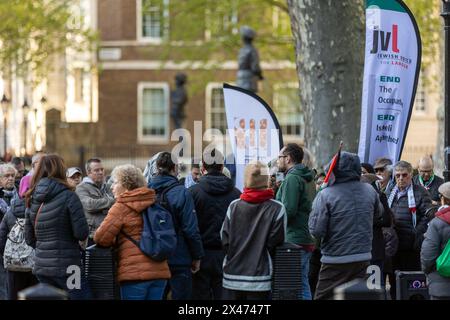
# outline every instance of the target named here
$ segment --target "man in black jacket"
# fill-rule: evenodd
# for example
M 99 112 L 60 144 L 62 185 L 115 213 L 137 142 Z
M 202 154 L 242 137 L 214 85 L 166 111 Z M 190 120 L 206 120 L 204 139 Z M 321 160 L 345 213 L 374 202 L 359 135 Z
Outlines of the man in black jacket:
M 423 186 L 430 194 L 433 205 L 440 205 L 440 199 L 438 189 L 440 185 L 444 183 L 444 179 L 438 176 L 434 173 L 434 165 L 433 161 L 429 156 L 425 156 L 419 160 L 418 169 L 418 175 L 414 176 L 413 183 Z
M 188 189 L 192 194 L 194 201 L 198 220 L 199 228 L 205 253 L 199 272 L 193 275 L 193 299 L 198 300 L 207 300 L 211 299 L 220 300 L 222 297 L 222 281 L 223 275 L 222 266 L 224 255 L 221 243 L 220 232 L 229 204 L 240 196 L 240 191 L 234 187 L 233 181 L 222 173 L 224 161 L 223 155 L 218 150 L 214 150 L 209 154 L 204 154 L 202 166 L 202 170 L 205 175 L 201 177 L 200 182 Z

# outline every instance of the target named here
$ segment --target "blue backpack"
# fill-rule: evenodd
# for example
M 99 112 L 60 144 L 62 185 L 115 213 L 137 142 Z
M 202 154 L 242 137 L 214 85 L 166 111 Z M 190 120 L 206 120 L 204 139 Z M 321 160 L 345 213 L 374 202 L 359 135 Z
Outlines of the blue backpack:
M 140 241 L 137 241 L 123 231 L 121 231 L 125 237 L 137 246 L 142 252 L 144 254 L 155 261 L 162 261 L 166 260 L 174 253 L 177 246 L 177 236 L 172 216 L 166 197 L 167 192 L 174 187 L 179 185 L 177 182 L 163 189 L 157 196 L 157 199 L 155 203 L 146 209 L 146 211 L 142 213 L 143 217 L 143 229 Z

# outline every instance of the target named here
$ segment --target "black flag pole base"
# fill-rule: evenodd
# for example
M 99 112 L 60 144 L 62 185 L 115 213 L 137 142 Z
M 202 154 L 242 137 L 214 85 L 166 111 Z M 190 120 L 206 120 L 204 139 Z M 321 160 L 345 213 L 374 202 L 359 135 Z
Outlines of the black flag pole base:
M 444 180 L 445 182 L 449 182 L 450 180 L 450 147 L 448 146 L 447 145 L 444 151 L 444 156 L 445 160 L 443 174 Z
M 450 181 L 450 171 L 446 169 L 443 171 L 443 175 L 445 182 L 446 182 Z

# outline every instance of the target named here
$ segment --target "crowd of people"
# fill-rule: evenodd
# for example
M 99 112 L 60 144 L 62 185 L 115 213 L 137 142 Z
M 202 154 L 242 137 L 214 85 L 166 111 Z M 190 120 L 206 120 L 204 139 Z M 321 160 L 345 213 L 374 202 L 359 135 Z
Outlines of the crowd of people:
M 333 179 L 324 187 L 323 181 L 330 165 L 324 171 L 313 169 L 312 156 L 297 144 L 289 143 L 281 149 L 277 159 L 268 164 L 257 161 L 249 163 L 245 169 L 243 191 L 238 190 L 230 172 L 224 165 L 224 157 L 217 149 L 204 154 L 202 159 L 193 165 L 186 177 L 179 179 L 179 166 L 176 157 L 168 152 L 160 152 L 150 159 L 144 171 L 130 164 L 118 165 L 108 177 L 101 159 L 94 158 L 87 160 L 84 171 L 77 167 L 66 168 L 61 156 L 39 152 L 32 157 L 31 170 L 27 171 L 22 159 L 16 157 L 9 163 L 0 164 L 0 255 L 0 299 L 17 299 L 19 291 L 41 282 L 66 291 L 70 299 L 90 299 L 88 282 L 81 281 L 82 288 L 68 288 L 69 268 L 76 266 L 83 270 L 86 248 L 91 246 L 112 247 L 117 250 L 117 278 L 120 288 L 120 298 L 126 300 L 208 300 L 237 299 L 242 300 L 271 299 L 274 256 L 277 247 L 287 242 L 295 244 L 301 253 L 299 277 L 302 285 L 297 298 L 301 300 L 332 299 L 335 288 L 356 278 L 366 278 L 368 265 L 378 266 L 381 275 L 380 284 L 390 299 L 396 299 L 395 271 L 423 271 L 427 277 L 431 299 L 450 299 L 450 279 L 437 272 L 436 262 L 450 238 L 450 185 L 434 173 L 433 162 L 429 156 L 420 159 L 416 176 L 411 164 L 405 161 L 394 163 L 388 158 L 380 158 L 374 164 L 362 163 L 357 155 L 342 151 L 333 173 Z M 139 241 L 144 227 L 143 213 L 154 204 L 161 202 L 162 193 L 172 217 L 177 240 L 175 252 L 166 260 L 153 260 L 140 249 L 133 240 Z

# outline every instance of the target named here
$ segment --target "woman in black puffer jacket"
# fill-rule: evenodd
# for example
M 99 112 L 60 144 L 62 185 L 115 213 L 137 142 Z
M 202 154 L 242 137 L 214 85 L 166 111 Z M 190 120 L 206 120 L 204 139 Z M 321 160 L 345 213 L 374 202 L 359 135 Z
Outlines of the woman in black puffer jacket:
M 36 248 L 35 257 L 35 265 L 33 271 L 39 281 L 59 288 L 68 291 L 70 298 L 74 298 L 77 290 L 69 290 L 67 281 L 73 270 L 74 266 L 82 269 L 79 241 L 84 241 L 88 236 L 88 226 L 80 200 L 66 180 L 66 169 L 62 158 L 56 155 L 46 155 L 41 158 L 32 179 L 30 189 L 26 194 L 26 201 L 27 209 L 26 213 L 25 234 L 27 244 Z

